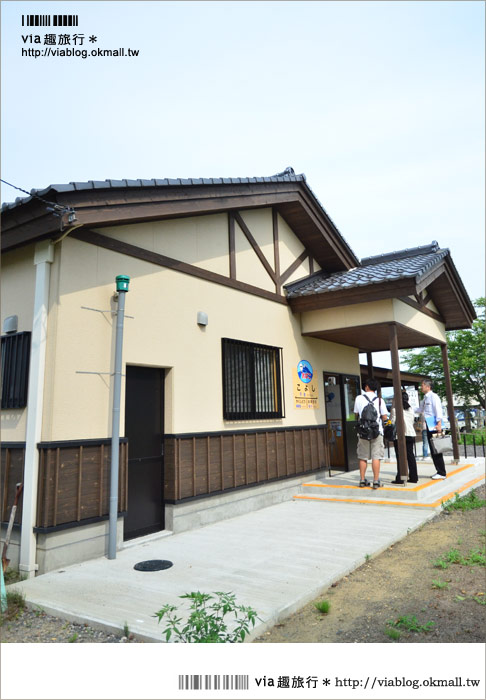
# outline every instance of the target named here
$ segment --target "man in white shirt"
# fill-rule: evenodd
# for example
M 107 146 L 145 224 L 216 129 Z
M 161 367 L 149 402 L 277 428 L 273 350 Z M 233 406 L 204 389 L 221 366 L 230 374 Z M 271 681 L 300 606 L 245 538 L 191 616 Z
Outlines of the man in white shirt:
M 384 458 L 383 421 L 389 420 L 386 405 L 382 398 L 378 398 L 377 393 L 380 387 L 378 381 L 373 378 L 368 378 L 365 383 L 365 389 L 363 394 L 356 397 L 354 408 L 354 412 L 359 420 L 365 406 L 372 402 L 376 409 L 377 413 L 377 420 L 379 433 L 377 437 L 369 440 L 358 437 L 357 457 L 359 461 L 360 479 L 360 487 L 365 487 L 371 485 L 366 478 L 367 461 L 371 460 L 372 464 L 373 478 L 373 490 L 378 488 L 382 485 L 379 480 L 380 466 L 380 460 Z
M 428 442 L 433 462 L 437 473 L 431 477 L 435 480 L 441 480 L 446 478 L 446 470 L 443 455 L 435 452 L 431 441 L 432 433 L 440 434 L 442 431 L 442 407 L 440 399 L 432 390 L 433 385 L 431 380 L 423 380 L 421 384 L 421 389 L 424 395 L 418 409 L 416 409 L 416 413 L 423 413 L 425 418 Z

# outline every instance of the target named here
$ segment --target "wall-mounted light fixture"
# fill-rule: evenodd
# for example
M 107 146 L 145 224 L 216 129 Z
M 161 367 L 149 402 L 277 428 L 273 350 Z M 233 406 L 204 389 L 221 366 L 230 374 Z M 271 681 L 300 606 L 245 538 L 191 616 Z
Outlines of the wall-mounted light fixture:
M 204 312 L 200 311 L 197 314 L 197 324 L 201 326 L 207 326 L 208 324 L 208 314 Z
M 6 317 L 3 323 L 3 333 L 8 334 L 12 334 L 17 332 L 18 328 L 18 315 L 11 315 L 13 316 Z

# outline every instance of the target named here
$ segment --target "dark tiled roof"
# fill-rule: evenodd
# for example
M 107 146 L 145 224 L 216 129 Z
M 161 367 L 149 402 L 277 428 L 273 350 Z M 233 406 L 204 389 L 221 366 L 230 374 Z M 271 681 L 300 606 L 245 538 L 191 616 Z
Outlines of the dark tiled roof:
M 332 273 L 327 273 L 320 271 L 304 279 L 285 286 L 288 298 L 294 298 L 360 287 L 408 278 L 414 278 L 418 280 L 443 260 L 449 253 L 448 249 L 440 249 L 436 241 L 429 245 L 362 259 L 360 266 L 348 271 Z
M 197 178 L 131 179 L 107 179 L 103 181 L 71 182 L 67 184 L 53 184 L 41 189 L 31 189 L 31 196 L 17 198 L 14 202 L 2 204 L 2 211 L 28 202 L 35 196 L 43 198 L 52 192 L 61 193 L 99 189 L 141 188 L 154 187 L 188 186 L 209 185 L 226 185 L 287 182 L 306 182 L 306 176 L 302 174 L 296 174 L 293 169 L 289 167 L 284 171 L 275 175 L 266 177 L 220 178 Z

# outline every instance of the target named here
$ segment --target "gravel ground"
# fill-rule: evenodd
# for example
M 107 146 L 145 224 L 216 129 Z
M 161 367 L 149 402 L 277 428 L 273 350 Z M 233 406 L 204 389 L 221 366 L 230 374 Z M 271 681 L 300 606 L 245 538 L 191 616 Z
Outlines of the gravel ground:
M 86 624 L 71 623 L 59 618 L 47 614 L 38 608 L 29 608 L 19 613 L 16 618 L 5 621 L 0 629 L 1 642 L 40 643 L 132 643 L 138 641 L 129 633 L 128 637 L 123 634 L 113 634 L 94 629 Z
M 486 528 L 486 507 L 475 510 L 443 512 L 401 541 L 332 586 L 319 598 L 330 602 L 329 614 L 321 614 L 312 602 L 257 639 L 254 643 L 331 642 L 353 643 L 358 642 L 483 642 L 486 637 L 486 619 L 484 604 L 486 593 L 484 565 L 447 564 L 444 569 L 433 565 L 438 559 L 455 550 L 465 557 L 473 551 L 482 551 L 484 556 Z M 0 628 L 1 641 L 16 643 L 138 643 L 137 638 L 131 635 L 105 633 L 82 624 L 75 624 L 49 615 L 38 609 L 13 610 L 9 619 L 4 619 Z M 393 623 L 406 616 L 415 617 L 420 625 L 432 623 L 430 631 L 415 632 L 398 627 L 399 638 L 391 639 L 386 633 Z M 485 485 L 475 491 L 479 498 L 486 499 Z

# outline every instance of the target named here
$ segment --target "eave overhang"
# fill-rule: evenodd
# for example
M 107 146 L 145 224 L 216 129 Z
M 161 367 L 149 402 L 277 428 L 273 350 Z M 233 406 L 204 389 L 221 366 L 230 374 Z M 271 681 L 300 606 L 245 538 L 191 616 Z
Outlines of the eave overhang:
M 477 315 L 448 252 L 439 262 L 423 274 L 384 281 L 374 284 L 362 285 L 345 289 L 308 293 L 301 296 L 289 296 L 289 304 L 293 312 L 298 313 L 314 310 L 345 306 L 392 298 L 407 299 L 407 303 L 413 305 L 414 301 L 409 297 L 419 297 L 427 292 L 437 309 L 447 331 L 470 328 Z M 429 313 L 425 306 L 421 308 L 419 303 L 415 302 L 417 309 L 423 313 Z M 306 280 L 302 280 L 287 286 L 287 290 L 302 283 Z
M 102 183 L 76 183 L 76 190 L 71 186 L 55 186 L 42 192 L 42 198 L 60 205 L 73 208 L 76 213 L 76 223 L 88 228 L 95 228 L 225 212 L 256 208 L 272 207 L 281 215 L 323 270 L 331 272 L 348 270 L 360 263 L 305 181 L 305 176 L 294 176 L 290 178 L 255 178 L 239 183 L 232 180 L 228 185 L 223 181 L 210 184 L 172 184 L 150 185 L 151 181 L 133 181 L 149 183 L 142 185 L 116 185 L 116 181 L 107 181 L 110 185 Z M 53 216 L 39 200 L 32 198 L 2 210 L 2 251 L 7 251 L 38 240 L 60 237 L 59 219 Z

